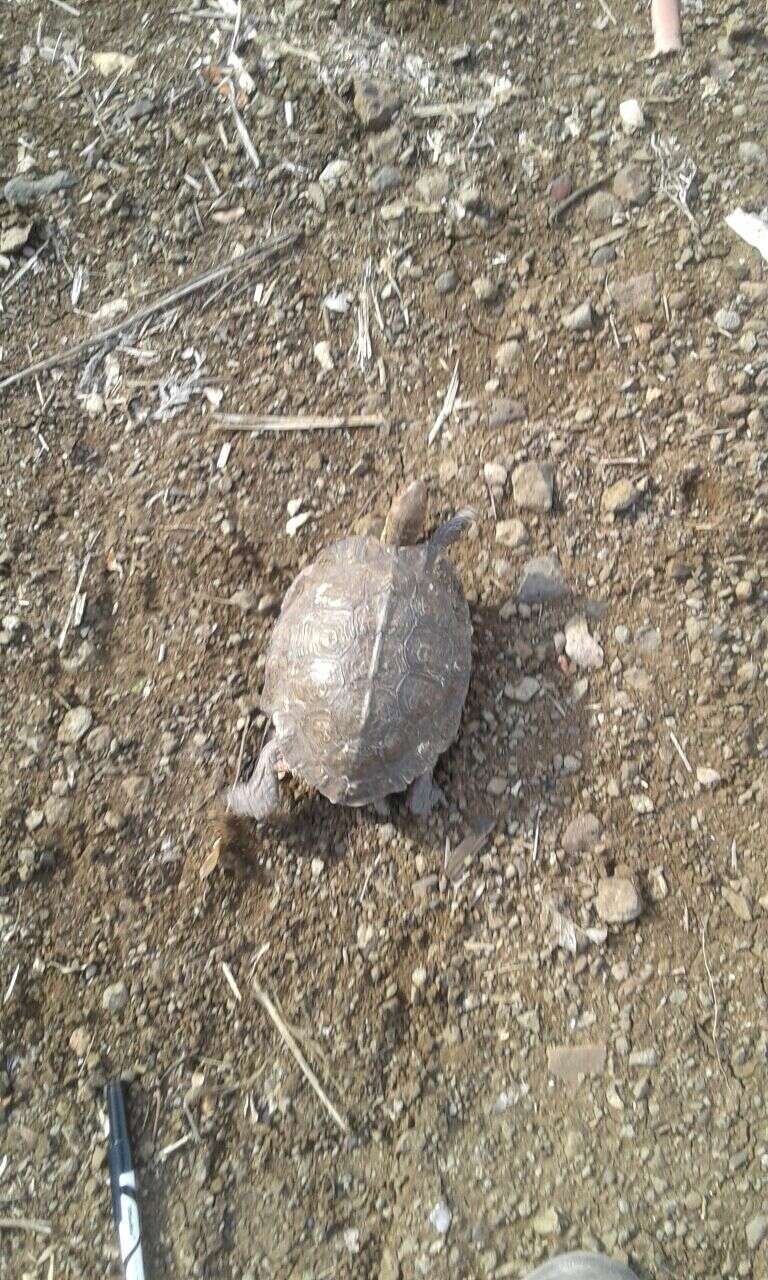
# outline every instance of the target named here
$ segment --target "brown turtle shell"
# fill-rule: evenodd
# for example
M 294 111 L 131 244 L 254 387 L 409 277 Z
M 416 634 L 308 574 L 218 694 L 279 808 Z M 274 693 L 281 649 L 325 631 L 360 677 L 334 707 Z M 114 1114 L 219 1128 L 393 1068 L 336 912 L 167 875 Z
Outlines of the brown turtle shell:
M 439 756 L 456 738 L 469 683 L 471 664 L 471 628 L 469 611 L 458 576 L 449 560 L 427 542 L 417 546 L 384 546 L 370 537 L 349 537 L 330 546 L 298 576 L 287 593 L 268 649 L 262 705 L 271 713 L 284 764 L 333 802 L 360 806 L 406 788 L 417 777 L 433 768 Z

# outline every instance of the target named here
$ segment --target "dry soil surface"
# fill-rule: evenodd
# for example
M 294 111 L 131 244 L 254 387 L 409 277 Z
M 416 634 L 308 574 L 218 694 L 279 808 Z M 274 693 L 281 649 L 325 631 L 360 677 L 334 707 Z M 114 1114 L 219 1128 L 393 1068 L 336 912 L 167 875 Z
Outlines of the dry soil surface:
M 685 52 L 653 62 L 647 5 L 620 1 L 425 4 L 346 0 L 137 4 L 134 0 L 6 0 L 0 18 L 0 690 L 0 1277 L 95 1277 L 119 1274 L 107 1183 L 103 1085 L 115 1073 L 127 1077 L 150 1276 L 274 1280 L 520 1277 L 543 1256 L 585 1244 L 628 1259 L 644 1280 L 768 1275 L 768 895 L 765 828 L 768 797 L 768 267 L 724 222 L 737 206 L 758 216 L 768 204 L 768 20 L 764 3 L 685 3 Z M 429 479 L 431 526 L 470 500 L 480 512 L 475 533 L 450 552 L 467 591 L 474 627 L 473 677 L 460 737 L 437 771 L 447 802 L 425 821 L 338 808 L 286 777 L 279 815 L 265 826 L 216 822 L 226 785 L 252 768 L 266 724 L 259 700 L 266 647 L 280 600 L 300 567 L 349 530 L 376 532 L 397 487 L 415 475 Z M 257 998 L 257 983 L 280 1008 L 348 1131 L 318 1101 Z M 297 414 L 348 419 L 320 430 L 256 431 L 247 413 L 302 427 Z M 231 270 L 155 308 L 170 293 L 223 266 Z

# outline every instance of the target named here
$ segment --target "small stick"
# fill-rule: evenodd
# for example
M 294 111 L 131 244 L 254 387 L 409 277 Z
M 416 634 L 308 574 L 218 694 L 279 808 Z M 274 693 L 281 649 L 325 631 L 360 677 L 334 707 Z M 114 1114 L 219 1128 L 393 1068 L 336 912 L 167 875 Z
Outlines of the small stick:
M 230 968 L 226 962 L 222 962 L 222 968 L 224 976 L 238 1003 L 242 1002 L 242 995 Z
M 10 1217 L 0 1217 L 0 1231 L 5 1230 L 20 1230 L 38 1234 L 47 1235 L 51 1234 L 52 1229 L 51 1224 L 43 1220 L 34 1219 L 23 1217 L 16 1218 Z
M 482 99 L 461 103 L 441 103 L 414 107 L 411 114 L 417 119 L 431 119 L 449 115 L 473 115 L 485 108 L 490 108 L 494 105 L 491 99 Z
M 241 739 L 233 786 L 239 781 L 245 744 L 250 725 L 250 713 L 246 718 Z M 230 603 L 228 601 L 224 603 Z
M 161 1149 L 158 1155 L 159 1160 L 164 1160 L 169 1156 L 185 1146 L 191 1141 L 193 1136 L 191 1133 L 188 1133 L 178 1140 Z
M 428 446 L 432 445 L 447 420 L 453 411 L 457 396 L 459 384 L 459 363 L 457 359 L 442 406 L 429 433 L 427 441 Z
M 60 367 L 77 359 L 94 348 L 119 336 L 128 329 L 141 324 L 159 312 L 165 310 L 190 297 L 209 285 L 219 282 L 234 273 L 238 274 L 248 269 L 257 262 L 296 246 L 302 238 L 302 232 L 286 232 L 270 238 L 262 244 L 233 261 L 203 273 L 135 312 L 124 317 L 114 325 L 58 353 L 44 358 L 1 380 L 0 389 L 13 385 L 34 374 Z
M 299 415 L 282 417 L 278 415 L 236 414 L 216 414 L 217 424 L 214 429 L 232 431 L 254 431 L 283 432 L 384 427 L 389 424 L 386 419 L 373 415 L 357 415 L 343 416 Z
M 349 1132 L 349 1124 L 331 1102 L 305 1058 L 285 1022 L 278 1012 L 269 996 L 254 979 L 255 994 L 258 1000 L 278 1031 L 286 1046 L 303 1073 L 308 1082 L 334 1121 L 345 1133 Z
M 719 1007 L 713 978 L 707 958 L 706 947 L 706 934 L 709 916 L 706 916 L 703 922 L 701 936 L 703 961 L 710 985 L 713 1002 L 713 1020 L 712 1037 L 719 1067 L 721 1072 L 728 1083 L 722 1063 L 717 1035 L 719 1016 Z
M 85 555 L 72 599 L 71 599 L 67 615 L 59 637 L 58 646 L 59 651 L 62 650 L 76 606 L 82 584 L 90 562 L 91 556 L 90 546 L 92 545 L 95 535 L 89 541 L 88 548 Z
M 246 126 L 234 102 L 234 88 L 229 99 L 229 103 L 236 129 L 241 140 L 243 147 L 250 159 L 254 169 L 258 171 L 261 167 L 261 163 L 257 152 L 249 134 Z
M 670 729 L 670 736 L 672 743 L 688 773 L 693 775 L 693 769 L 679 741 L 674 733 Z
M 617 171 L 616 166 L 603 175 L 575 190 L 567 197 L 554 207 L 550 215 L 550 223 L 557 221 L 561 215 L 587 195 L 596 190 L 614 177 Z
M 281 41 L 278 45 L 278 50 L 281 55 L 290 55 L 310 62 L 316 65 L 321 65 L 321 57 L 314 51 L 305 49 L 287 42 Z

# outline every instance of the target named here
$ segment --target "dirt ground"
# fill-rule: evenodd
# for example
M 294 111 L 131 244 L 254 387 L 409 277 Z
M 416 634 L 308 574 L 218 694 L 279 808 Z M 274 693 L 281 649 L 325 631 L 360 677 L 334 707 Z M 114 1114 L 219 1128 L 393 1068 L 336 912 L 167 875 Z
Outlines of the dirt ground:
M 118 1276 L 106 1163 L 103 1085 L 116 1072 L 127 1077 L 150 1276 L 293 1280 L 519 1277 L 548 1254 L 585 1245 L 627 1259 L 642 1278 L 768 1277 L 768 894 L 765 827 L 768 798 L 768 267 L 723 221 L 736 207 L 768 217 L 768 17 L 764 3 L 685 3 L 685 52 L 654 62 L 647 5 L 346 0 L 138 5 L 132 0 L 9 0 L 0 13 L 0 185 L 64 172 L 52 194 L 6 185 L 0 218 L 0 1278 Z M 349 530 L 376 532 L 397 487 L 415 475 L 429 480 L 431 526 L 471 501 L 480 522 L 451 553 L 471 604 L 473 675 L 460 738 L 437 768 L 446 803 L 427 820 L 338 808 L 285 777 L 279 816 L 263 826 L 219 821 L 226 786 L 252 769 L 266 726 L 259 699 L 266 647 L 280 601 L 300 567 Z M 309 1087 L 256 997 L 256 982 L 278 1005 L 349 1131 L 342 1130 Z M 247 415 L 362 417 L 367 424 L 278 432 L 250 430 Z M 162 309 L 149 306 L 205 272 L 232 269 Z M 78 356 L 4 385 L 30 364 L 89 340 Z M 618 108 L 634 98 L 644 116 L 631 133 Z M 547 556 L 552 601 L 528 562 Z M 381 83 L 366 98 L 355 77 Z

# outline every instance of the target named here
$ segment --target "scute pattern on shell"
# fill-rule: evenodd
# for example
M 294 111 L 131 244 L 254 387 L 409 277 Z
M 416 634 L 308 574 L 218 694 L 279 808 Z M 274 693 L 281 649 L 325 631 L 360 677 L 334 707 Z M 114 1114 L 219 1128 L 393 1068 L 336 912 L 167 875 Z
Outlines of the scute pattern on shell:
M 469 682 L 471 659 L 471 628 L 468 609 L 456 571 L 444 555 L 429 558 L 427 544 L 411 547 L 383 546 L 371 538 L 347 538 L 325 549 L 314 563 L 300 573 L 285 598 L 267 654 L 263 704 L 271 712 L 285 765 L 334 802 L 361 805 L 401 790 L 427 770 L 456 738 Z

